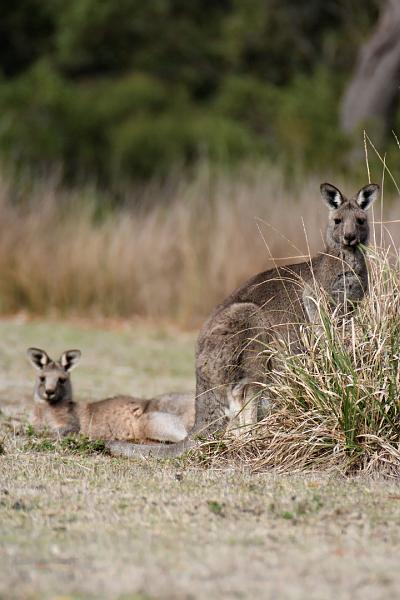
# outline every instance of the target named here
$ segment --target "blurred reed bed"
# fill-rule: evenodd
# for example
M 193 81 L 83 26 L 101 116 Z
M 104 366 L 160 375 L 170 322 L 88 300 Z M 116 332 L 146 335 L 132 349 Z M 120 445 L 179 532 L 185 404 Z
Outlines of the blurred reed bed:
M 140 205 L 133 194 L 126 197 L 125 207 L 101 210 L 102 200 L 92 188 L 69 192 L 60 190 L 51 178 L 31 186 L 16 199 L 11 187 L 3 177 L 0 183 L 0 309 L 3 314 L 24 310 L 34 314 L 58 313 L 91 316 L 164 318 L 195 325 L 226 295 L 249 276 L 272 264 L 271 255 L 278 258 L 306 252 L 307 248 L 301 217 L 307 222 L 308 240 L 311 246 L 320 246 L 320 208 L 318 182 L 307 181 L 294 196 L 288 193 L 279 173 L 259 171 L 235 176 L 211 176 L 206 169 L 189 182 L 183 178 L 172 185 L 149 185 L 142 196 L 147 200 Z M 265 222 L 284 232 L 285 237 L 275 232 Z
M 292 260 L 322 248 L 322 233 L 326 220 L 326 210 L 319 197 L 319 179 L 308 178 L 288 188 L 281 171 L 259 167 L 239 170 L 236 174 L 212 173 L 204 167 L 193 178 L 175 177 L 173 183 L 150 184 L 140 192 L 141 203 L 134 192 L 127 193 L 122 208 L 105 208 L 99 193 L 89 188 L 67 192 L 59 188 L 51 178 L 29 186 L 16 198 L 12 188 L 3 177 L 0 182 L 0 310 L 4 314 L 23 310 L 35 314 L 59 313 L 63 315 L 98 316 L 129 318 L 133 316 L 171 320 L 186 325 L 197 325 L 219 301 L 250 276 L 273 265 L 274 259 Z M 344 185 L 344 191 L 355 192 L 354 185 Z

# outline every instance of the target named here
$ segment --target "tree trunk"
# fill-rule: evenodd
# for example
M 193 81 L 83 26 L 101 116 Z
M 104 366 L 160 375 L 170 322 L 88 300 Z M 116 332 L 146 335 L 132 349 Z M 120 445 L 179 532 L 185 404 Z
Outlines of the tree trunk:
M 361 49 L 354 75 L 347 88 L 342 101 L 340 119 L 342 129 L 347 133 L 359 131 L 363 126 L 368 127 L 368 131 L 374 136 L 374 140 L 378 142 L 382 140 L 391 127 L 397 102 L 399 97 L 400 83 L 400 0 L 387 0 L 383 6 L 377 26 L 372 36 Z

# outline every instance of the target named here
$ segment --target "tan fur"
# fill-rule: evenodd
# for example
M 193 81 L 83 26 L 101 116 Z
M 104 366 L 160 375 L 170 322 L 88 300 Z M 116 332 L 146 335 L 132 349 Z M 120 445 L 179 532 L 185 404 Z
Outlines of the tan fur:
M 193 395 L 177 394 L 166 395 L 170 403 L 166 403 L 163 396 L 147 400 L 126 396 L 117 396 L 88 404 L 71 402 L 64 404 L 43 407 L 35 405 L 34 412 L 34 426 L 46 426 L 62 435 L 79 432 L 93 439 L 143 442 L 150 440 L 168 442 L 177 442 L 183 440 L 187 435 L 194 423 L 194 404 Z M 176 404 L 181 404 L 183 415 L 173 414 Z M 160 400 L 164 407 L 163 411 L 159 410 Z
M 331 299 L 332 308 L 345 313 L 362 299 L 368 288 L 368 271 L 363 251 L 360 246 L 368 244 L 369 232 L 366 210 L 378 194 L 379 186 L 371 184 L 361 189 L 355 197 L 349 200 L 333 185 L 321 184 L 321 193 L 330 210 L 325 239 L 326 251 L 305 262 L 276 268 L 256 275 L 235 291 L 217 307 L 201 328 L 198 339 L 196 353 L 196 414 L 195 425 L 191 435 L 198 434 L 208 435 L 225 428 L 229 423 L 232 430 L 246 432 L 257 418 L 258 408 L 254 401 L 260 397 L 260 386 L 256 383 L 266 384 L 276 340 L 283 337 L 290 343 L 294 353 L 299 349 L 299 327 L 302 323 L 316 321 L 317 313 L 314 299 L 322 288 Z M 131 456 L 136 453 L 136 449 L 120 446 L 117 453 Z M 169 453 L 185 450 L 186 446 L 182 444 L 168 449 Z M 165 455 L 160 447 L 157 456 Z M 270 399 L 266 397 L 266 404 L 270 403 Z
M 176 442 L 183 441 L 194 424 L 194 399 L 190 394 L 168 393 L 149 399 L 141 399 L 121 395 L 91 403 L 76 403 L 73 399 L 69 370 L 62 366 L 62 358 L 58 361 L 51 360 L 44 351 L 37 349 L 29 349 L 28 354 L 32 362 L 39 372 L 35 387 L 34 400 L 35 404 L 33 422 L 35 426 L 46 426 L 61 435 L 79 432 L 93 439 L 142 442 L 149 441 Z

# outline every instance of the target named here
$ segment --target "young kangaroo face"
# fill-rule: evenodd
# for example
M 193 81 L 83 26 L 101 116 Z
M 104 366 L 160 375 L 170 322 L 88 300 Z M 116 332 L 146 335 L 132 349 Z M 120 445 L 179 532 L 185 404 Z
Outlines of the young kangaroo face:
M 72 398 L 72 390 L 69 373 L 79 361 L 81 354 L 80 350 L 69 350 L 63 353 L 58 361 L 54 361 L 49 357 L 45 351 L 37 348 L 28 348 L 27 355 L 31 363 L 38 371 L 35 388 L 35 399 L 40 402 L 46 402 L 52 405 L 62 402 L 63 400 Z
M 367 245 L 369 238 L 369 226 L 366 212 L 378 196 L 379 188 L 378 184 L 371 184 L 367 185 L 360 190 L 354 198 L 348 199 L 334 186 L 327 183 L 321 184 L 321 192 L 322 196 L 330 210 L 326 239 L 328 248 L 345 249 L 349 250 L 354 249 L 360 244 Z

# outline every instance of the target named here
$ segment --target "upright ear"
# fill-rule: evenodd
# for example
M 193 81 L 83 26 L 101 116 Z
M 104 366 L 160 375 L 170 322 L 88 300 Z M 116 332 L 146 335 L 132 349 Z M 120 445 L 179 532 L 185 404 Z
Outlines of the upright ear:
M 45 351 L 37 348 L 32 347 L 27 350 L 27 356 L 32 364 L 36 369 L 40 370 L 51 362 L 50 358 Z
M 63 368 L 67 371 L 72 370 L 78 363 L 81 357 L 81 351 L 76 349 L 68 350 L 63 353 L 60 358 L 60 363 Z
M 356 201 L 359 206 L 364 210 L 368 210 L 368 209 L 378 197 L 380 189 L 380 186 L 377 184 L 368 184 L 359 190 L 356 197 Z
M 330 210 L 335 210 L 339 208 L 344 202 L 344 198 L 340 190 L 331 184 L 327 183 L 323 183 L 320 187 L 322 197 Z

